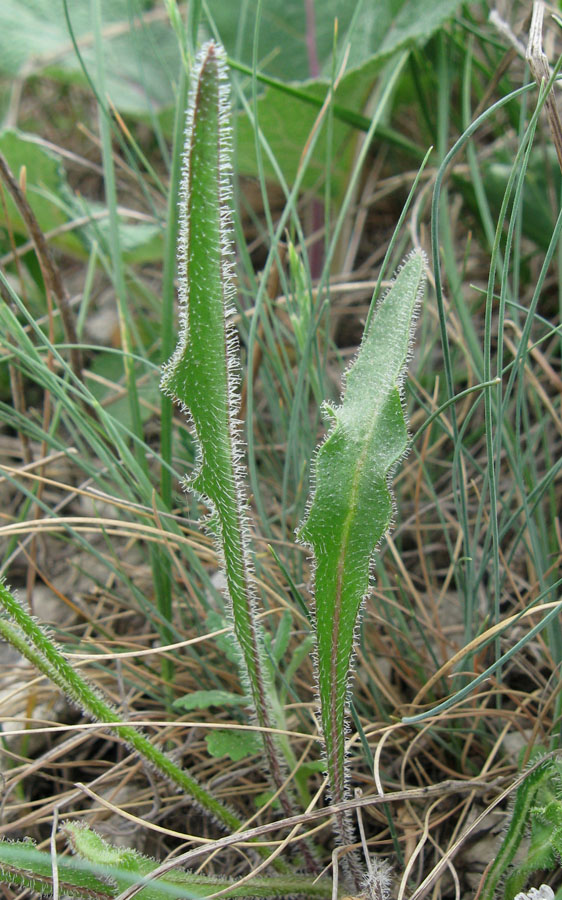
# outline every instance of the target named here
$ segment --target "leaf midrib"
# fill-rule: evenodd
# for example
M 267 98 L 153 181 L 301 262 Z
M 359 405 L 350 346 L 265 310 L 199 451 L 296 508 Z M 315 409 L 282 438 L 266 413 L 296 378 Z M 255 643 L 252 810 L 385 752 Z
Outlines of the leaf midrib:
M 350 495 L 349 513 L 344 520 L 337 570 L 336 595 L 332 636 L 331 681 L 335 688 L 332 692 L 331 701 L 331 742 L 332 748 L 339 747 L 338 737 L 343 739 L 343 729 L 338 728 L 337 719 L 338 713 L 337 704 L 337 669 L 343 588 L 343 579 L 348 546 L 350 538 L 351 528 L 356 512 L 356 501 L 359 491 L 359 485 L 364 468 L 366 464 L 365 459 L 370 448 L 373 435 L 382 405 L 373 414 L 367 440 L 364 441 L 364 446 L 355 469 Z M 334 793 L 336 793 L 336 778 L 338 794 L 336 798 L 336 802 L 343 800 L 344 786 L 342 782 L 343 771 L 339 765 L 335 766 L 338 760 L 334 760 Z

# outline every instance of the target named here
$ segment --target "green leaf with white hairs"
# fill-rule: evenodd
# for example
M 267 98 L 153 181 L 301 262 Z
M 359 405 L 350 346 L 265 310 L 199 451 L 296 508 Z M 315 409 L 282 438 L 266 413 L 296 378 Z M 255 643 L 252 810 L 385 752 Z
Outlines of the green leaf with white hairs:
M 253 564 L 249 549 L 247 503 L 241 465 L 242 449 L 239 419 L 239 364 L 238 341 L 232 320 L 234 287 L 231 197 L 231 137 L 229 88 L 223 48 L 211 41 L 202 48 L 194 70 L 187 116 L 180 212 L 179 265 L 180 303 L 180 331 L 177 349 L 164 369 L 161 387 L 191 415 L 198 443 L 198 462 L 194 478 L 183 483 L 212 510 L 207 525 L 214 535 L 227 586 L 227 594 L 244 675 L 258 724 L 264 728 L 263 739 L 271 773 L 277 787 L 284 781 L 270 729 L 271 710 L 262 636 L 255 617 L 256 596 L 253 584 Z
M 108 725 L 152 766 L 192 798 L 194 802 L 226 827 L 233 829 L 242 826 L 240 820 L 227 808 L 157 746 L 151 742 L 141 730 L 122 721 L 120 714 L 115 710 L 98 689 L 83 678 L 77 669 L 73 667 L 46 629 L 40 627 L 35 620 L 0 580 L 0 608 L 6 612 L 7 616 L 0 615 L 0 637 L 10 642 L 27 659 L 64 692 L 66 696 L 80 707 L 92 718 Z
M 502 842 L 486 872 L 481 891 L 482 900 L 493 900 L 500 892 L 500 884 L 504 900 L 514 900 L 525 887 L 529 879 L 535 872 L 555 869 L 562 857 L 562 766 L 558 758 L 548 755 L 533 766 L 518 787 L 510 812 L 509 823 L 504 833 Z M 525 853 L 519 852 L 525 842 Z M 531 894 L 524 896 L 530 900 Z
M 416 310 L 422 296 L 425 279 L 425 260 L 422 253 L 414 252 L 404 264 L 373 317 L 357 354 L 345 374 L 341 406 L 324 405 L 324 411 L 332 422 L 332 428 L 317 453 L 314 465 L 314 494 L 304 521 L 297 533 L 298 539 L 312 548 L 315 557 L 316 659 L 321 725 L 325 741 L 326 761 L 333 801 L 340 802 L 346 797 L 345 732 L 350 681 L 357 624 L 361 607 L 367 595 L 374 551 L 391 524 L 393 505 L 389 482 L 392 473 L 407 448 L 408 435 L 401 397 L 401 386 L 409 356 Z M 343 818 L 338 824 L 339 832 L 347 833 Z

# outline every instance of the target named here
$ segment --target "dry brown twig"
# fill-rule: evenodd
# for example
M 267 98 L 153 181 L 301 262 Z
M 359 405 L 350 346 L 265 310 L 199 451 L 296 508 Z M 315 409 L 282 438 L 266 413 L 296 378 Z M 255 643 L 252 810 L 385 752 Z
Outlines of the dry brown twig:
M 60 311 L 66 341 L 70 346 L 70 359 L 72 368 L 76 376 L 81 380 L 82 362 L 75 325 L 74 317 L 59 269 L 53 258 L 50 248 L 40 227 L 36 217 L 25 195 L 13 174 L 4 156 L 0 152 L 0 176 L 5 184 L 27 228 L 35 249 L 43 277 L 47 293 L 55 297 Z

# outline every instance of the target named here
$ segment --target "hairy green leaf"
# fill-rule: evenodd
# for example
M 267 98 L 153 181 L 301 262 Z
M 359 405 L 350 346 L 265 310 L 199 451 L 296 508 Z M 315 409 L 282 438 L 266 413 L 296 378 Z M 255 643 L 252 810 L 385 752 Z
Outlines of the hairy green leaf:
M 231 139 L 229 93 L 224 50 L 211 41 L 201 49 L 194 72 L 187 116 L 180 216 L 180 330 L 178 347 L 162 373 L 162 389 L 191 414 L 198 442 L 198 467 L 194 478 L 184 483 L 212 510 L 207 525 L 214 536 L 226 579 L 228 597 L 235 633 L 240 649 L 245 685 L 251 697 L 257 721 L 264 728 L 263 739 L 271 773 L 277 786 L 282 783 L 282 775 L 270 729 L 270 703 L 262 635 L 255 618 L 256 596 L 253 584 L 253 566 L 248 544 L 248 517 L 241 463 L 242 449 L 238 415 L 239 403 L 239 357 L 237 336 L 232 322 L 234 293 L 231 206 Z
M 0 841 L 0 881 L 45 895 L 51 894 L 53 889 L 53 866 L 50 854 L 38 850 L 32 842 L 27 840 L 19 842 Z M 61 858 L 58 862 L 59 889 L 67 896 L 93 898 L 100 900 L 113 897 L 115 892 L 111 885 L 103 881 L 102 877 L 107 878 L 108 872 L 94 874 L 90 865 L 66 858 Z
M 0 580 L 0 605 L 8 614 L 10 620 L 0 615 L 0 636 L 10 643 L 91 717 L 112 727 L 116 733 L 140 754 L 163 775 L 183 790 L 203 809 L 228 828 L 238 828 L 241 824 L 238 818 L 190 775 L 154 744 L 138 729 L 122 722 L 120 715 L 106 700 L 102 694 L 79 674 L 78 670 L 72 666 L 46 630 L 41 628 Z
M 518 850 L 525 835 L 537 806 L 541 807 L 541 799 L 552 797 L 553 779 L 557 782 L 560 789 L 560 780 L 558 772 L 551 759 L 546 759 L 532 769 L 518 788 L 510 817 L 510 821 L 502 842 L 486 875 L 481 894 L 482 900 L 493 900 L 500 880 L 514 861 Z M 549 836 L 553 829 L 552 822 L 547 823 L 548 827 L 544 829 L 544 823 L 535 817 L 535 823 L 537 827 L 533 829 L 531 850 L 528 858 L 524 858 L 520 866 L 516 865 L 515 869 L 506 883 L 506 893 L 511 897 L 522 888 L 528 874 L 543 865 L 549 867 L 553 860 L 552 850 L 549 844 Z M 530 868 L 525 868 L 528 861 Z
M 394 508 L 388 480 L 407 447 L 407 429 L 400 393 L 412 337 L 413 321 L 423 291 L 425 262 L 423 254 L 415 251 L 401 269 L 393 285 L 379 306 L 355 358 L 346 372 L 341 406 L 324 405 L 324 410 L 332 422 L 332 428 L 317 454 L 314 467 L 315 490 L 307 515 L 298 532 L 298 539 L 313 548 L 315 560 L 316 627 L 316 658 L 321 725 L 325 741 L 326 760 L 333 800 L 340 803 L 346 796 L 345 740 L 346 708 L 356 629 L 360 608 L 368 592 L 370 572 L 374 550 L 390 526 Z M 345 831 L 343 820 L 339 825 L 340 831 Z
M 211 707 L 236 706 L 242 706 L 247 704 L 247 699 L 242 695 L 222 690 L 215 689 L 211 690 L 206 690 L 194 691 L 174 701 L 173 705 L 174 709 L 187 711 Z
M 325 883 L 320 886 L 313 884 L 311 879 L 300 876 L 257 877 L 251 880 L 251 888 L 246 884 L 238 886 L 236 879 L 226 879 L 211 875 L 188 872 L 180 868 L 169 870 L 157 880 L 151 881 L 138 895 L 145 900 L 164 900 L 171 896 L 197 898 L 223 891 L 225 897 L 303 895 L 310 896 L 329 896 L 330 885 Z M 114 879 L 121 890 L 142 878 L 146 878 L 160 863 L 133 850 L 113 847 L 90 829 L 81 824 L 65 823 L 64 830 L 74 851 L 89 862 L 110 867 Z
M 256 732 L 250 731 L 216 730 L 209 733 L 206 737 L 206 741 L 208 752 L 215 757 L 222 757 L 226 756 L 234 761 L 238 761 L 246 757 L 260 752 L 261 743 L 259 737 Z

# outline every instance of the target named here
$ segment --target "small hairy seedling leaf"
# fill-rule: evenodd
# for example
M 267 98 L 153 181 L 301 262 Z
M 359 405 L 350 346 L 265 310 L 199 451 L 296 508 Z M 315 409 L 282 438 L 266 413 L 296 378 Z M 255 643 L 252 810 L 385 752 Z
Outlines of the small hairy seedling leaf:
M 324 405 L 325 412 L 332 421 L 332 428 L 317 453 L 314 466 L 315 491 L 307 515 L 297 534 L 298 539 L 311 547 L 315 556 L 316 657 L 321 726 L 325 741 L 326 762 L 333 800 L 340 803 L 346 796 L 345 739 L 346 712 L 356 628 L 360 609 L 367 594 L 374 550 L 390 526 L 393 508 L 388 479 L 407 448 L 407 428 L 400 395 L 401 385 L 408 359 L 415 313 L 423 292 L 425 263 L 424 256 L 416 251 L 405 262 L 388 293 L 380 304 L 355 358 L 346 372 L 341 406 Z M 337 825 L 345 835 L 344 821 Z
M 525 853 L 520 862 L 517 863 L 515 868 L 505 880 L 503 895 L 505 900 L 514 900 L 515 896 L 524 888 L 530 875 L 539 870 L 548 870 L 553 868 L 555 864 L 555 855 L 552 846 L 552 839 L 553 829 L 550 823 L 539 822 L 535 821 L 532 825 L 531 839 Z
M 188 711 L 196 709 L 203 709 L 211 707 L 236 706 L 242 706 L 247 705 L 247 699 L 241 695 L 226 691 L 216 689 L 214 690 L 204 690 L 192 692 L 174 701 L 173 705 L 174 709 Z
M 298 896 L 330 898 L 331 886 L 327 880 L 316 883 L 308 877 L 296 875 L 252 878 L 250 887 L 247 883 L 239 885 L 237 880 L 173 869 L 157 879 L 150 879 L 150 875 L 159 865 L 158 861 L 132 850 L 112 846 L 83 824 L 67 822 L 62 829 L 75 856 L 58 856 L 55 862 L 49 853 L 38 850 L 31 841 L 16 842 L 0 841 L 0 877 L 3 882 L 47 896 L 53 894 L 53 870 L 56 865 L 59 894 L 79 900 L 112 900 L 125 890 L 149 878 L 137 896 L 143 900 L 190 900 L 207 897 L 220 891 L 224 897 L 293 897 Z
M 209 733 L 206 738 L 208 752 L 215 757 L 220 757 L 227 756 L 234 761 L 238 761 L 248 756 L 259 753 L 261 744 L 259 737 L 255 732 L 251 731 L 216 730 Z
M 50 854 L 39 851 L 31 841 L 14 842 L 0 841 L 0 880 L 4 883 L 13 885 L 43 895 L 51 894 L 53 890 L 53 867 Z M 108 900 L 115 895 L 114 887 L 107 882 L 107 872 L 103 873 L 102 878 L 93 873 L 91 867 L 78 864 L 72 859 L 62 858 L 58 862 L 59 889 L 64 895 L 78 898 L 83 897 L 92 900 Z

